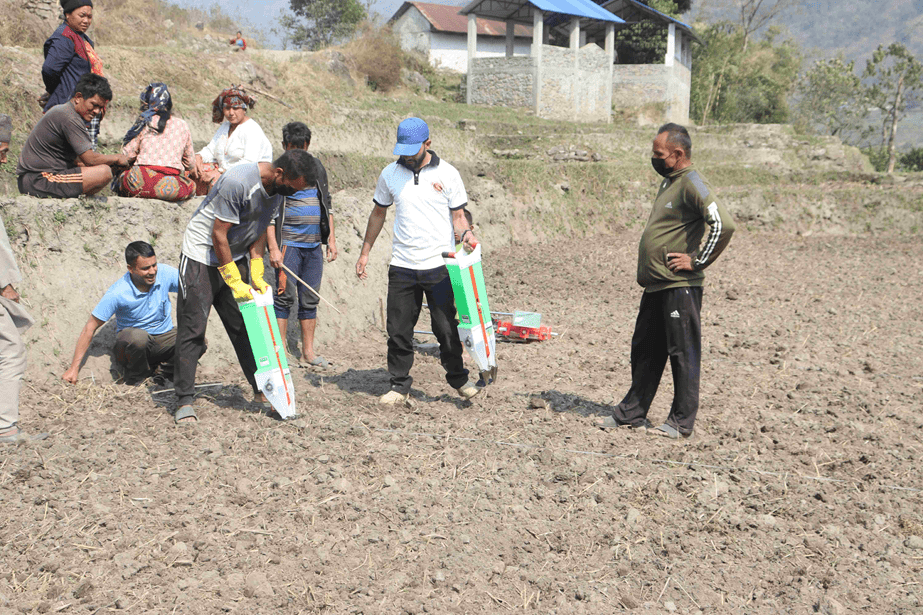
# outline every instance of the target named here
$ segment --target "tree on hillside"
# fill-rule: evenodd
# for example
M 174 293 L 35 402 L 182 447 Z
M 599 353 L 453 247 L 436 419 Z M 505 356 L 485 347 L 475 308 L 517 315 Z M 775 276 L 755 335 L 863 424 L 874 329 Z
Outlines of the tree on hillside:
M 291 14 L 283 14 L 280 18 L 280 26 L 286 33 L 287 42 L 299 48 L 315 50 L 347 38 L 355 32 L 358 26 L 367 16 L 367 10 L 359 0 L 290 0 Z
M 856 142 L 867 136 L 866 121 L 868 114 L 868 102 L 861 79 L 855 72 L 855 63 L 851 61 L 846 63 L 842 56 L 830 59 L 816 61 L 801 78 L 798 85 L 798 98 L 796 107 L 802 120 L 809 128 L 816 129 L 820 127 L 829 135 L 838 136 L 845 141 Z
M 624 28 L 616 30 L 615 41 L 616 51 L 619 63 L 628 64 L 654 64 L 663 63 L 667 44 L 666 40 L 667 28 L 662 22 L 651 20 L 645 20 L 630 25 Z M 691 6 L 691 0 L 639 0 L 652 8 L 670 16 L 674 16 L 688 10 Z
M 692 6 L 692 0 L 639 0 L 639 2 L 647 5 L 663 13 L 670 15 L 682 14 L 688 12 Z
M 801 63 L 800 51 L 792 40 L 780 40 L 777 31 L 772 27 L 763 39 L 752 43 L 746 52 L 741 51 L 746 33 L 735 24 L 719 23 L 698 32 L 706 44 L 693 47 L 693 69 L 690 96 L 691 116 L 703 124 L 711 120 L 722 123 L 785 123 L 789 118 L 788 98 L 794 90 Z
M 742 50 L 746 51 L 754 34 L 771 25 L 776 25 L 782 15 L 798 7 L 800 3 L 799 0 L 712 0 L 706 9 L 713 15 L 732 15 L 743 32 L 742 42 Z
M 901 43 L 893 43 L 886 48 L 880 44 L 868 63 L 862 77 L 872 81 L 867 91 L 870 102 L 882 112 L 882 144 L 887 141 L 888 164 L 887 173 L 893 173 L 896 159 L 896 139 L 898 124 L 905 116 L 908 105 L 916 101 L 918 95 L 923 88 L 923 66 Z

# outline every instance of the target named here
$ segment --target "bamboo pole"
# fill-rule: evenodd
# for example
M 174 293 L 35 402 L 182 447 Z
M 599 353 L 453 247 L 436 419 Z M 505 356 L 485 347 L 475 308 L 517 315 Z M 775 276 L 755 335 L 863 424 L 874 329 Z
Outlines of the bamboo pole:
M 283 263 L 281 266 L 290 275 L 296 280 L 307 288 L 313 293 L 322 301 L 323 301 L 329 306 L 334 309 L 337 313 L 342 315 L 342 312 L 339 310 L 332 304 L 323 297 L 314 289 L 300 278 L 289 268 Z

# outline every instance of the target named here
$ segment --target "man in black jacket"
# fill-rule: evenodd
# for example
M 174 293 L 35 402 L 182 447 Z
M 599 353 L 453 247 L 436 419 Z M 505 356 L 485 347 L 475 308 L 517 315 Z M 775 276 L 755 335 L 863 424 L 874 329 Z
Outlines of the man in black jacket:
M 275 268 L 276 280 L 275 310 L 281 336 L 285 340 L 289 316 L 297 298 L 302 347 L 302 363 L 323 368 L 330 365 L 324 357 L 316 355 L 314 347 L 317 308 L 319 296 L 294 279 L 282 268 L 283 264 L 314 289 L 319 290 L 322 279 L 324 262 L 323 245 L 327 246 L 326 255 L 328 263 L 337 259 L 337 251 L 327 173 L 320 161 L 314 157 L 317 184 L 286 198 L 279 215 L 270 226 L 267 240 L 271 265 Z M 308 150 L 311 138 L 311 130 L 303 122 L 291 122 L 283 127 L 283 148 Z

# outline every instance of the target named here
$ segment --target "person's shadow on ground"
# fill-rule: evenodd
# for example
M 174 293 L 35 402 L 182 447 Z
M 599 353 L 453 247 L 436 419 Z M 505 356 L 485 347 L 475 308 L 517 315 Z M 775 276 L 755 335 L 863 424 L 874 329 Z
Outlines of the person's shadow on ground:
M 345 392 L 366 394 L 376 399 L 388 391 L 390 387 L 390 375 L 386 369 L 382 368 L 366 370 L 357 370 L 350 368 L 345 371 L 337 374 L 328 374 L 305 370 L 303 378 L 314 387 L 320 387 L 322 379 L 324 384 L 333 384 Z M 416 388 L 411 388 L 410 394 L 412 400 L 428 403 L 438 401 L 454 404 L 457 408 L 467 408 L 472 405 L 472 401 L 459 398 L 456 394 L 445 394 L 437 396 L 430 395 Z
M 577 395 L 569 393 L 564 393 L 554 390 L 550 390 L 539 393 L 531 394 L 530 397 L 538 397 L 545 401 L 549 409 L 555 412 L 576 414 L 583 417 L 601 416 L 602 417 L 612 415 L 612 405 L 586 399 Z
M 220 408 L 258 412 L 251 400 L 242 388 L 236 384 L 205 386 L 200 385 L 196 388 L 195 399 L 206 399 Z M 148 380 L 147 388 L 155 406 L 163 408 L 172 416 L 176 406 L 176 396 L 171 383 L 166 383 L 167 389 Z

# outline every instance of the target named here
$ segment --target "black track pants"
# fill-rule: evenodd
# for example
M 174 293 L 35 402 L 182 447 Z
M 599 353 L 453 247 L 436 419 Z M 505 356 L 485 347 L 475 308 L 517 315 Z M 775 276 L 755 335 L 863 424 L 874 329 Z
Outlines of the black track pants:
M 701 328 L 700 315 L 702 296 L 702 287 L 684 287 L 643 294 L 631 345 L 632 386 L 622 402 L 615 407 L 613 414 L 617 421 L 629 424 L 640 424 L 646 417 L 658 388 L 666 362 L 669 356 L 674 383 L 674 399 L 666 422 L 684 434 L 692 433 L 698 408 L 701 358 Z
M 463 365 L 462 347 L 457 330 L 456 310 L 451 282 L 445 266 L 429 270 L 413 270 L 392 265 L 389 270 L 389 279 L 387 304 L 388 360 L 391 389 L 406 395 L 410 390 L 413 378 L 409 375 L 414 359 L 412 342 L 414 328 L 419 316 L 424 295 L 427 300 L 431 317 L 432 330 L 439 344 L 441 363 L 446 372 L 446 380 L 451 387 L 459 388 L 468 381 L 468 372 Z
M 179 406 L 193 403 L 196 370 L 198 362 L 205 350 L 205 336 L 208 318 L 212 307 L 216 310 L 232 343 L 242 370 L 255 393 L 258 392 L 254 376 L 256 369 L 255 360 L 242 316 L 230 288 L 223 280 L 217 267 L 211 267 L 188 258 L 184 254 L 179 262 L 180 288 L 177 305 L 177 331 L 174 386 Z M 249 264 L 247 258 L 236 261 L 243 280 L 249 280 Z

